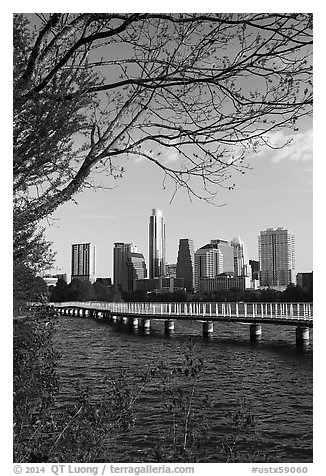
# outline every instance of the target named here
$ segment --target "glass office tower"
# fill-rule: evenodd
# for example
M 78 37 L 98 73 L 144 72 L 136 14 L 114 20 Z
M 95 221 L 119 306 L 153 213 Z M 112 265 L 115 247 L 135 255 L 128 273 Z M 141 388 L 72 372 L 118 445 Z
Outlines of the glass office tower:
M 161 210 L 156 209 L 152 209 L 152 215 L 150 216 L 149 229 L 149 277 L 150 279 L 158 277 L 161 277 L 165 275 L 165 224 L 163 215 Z

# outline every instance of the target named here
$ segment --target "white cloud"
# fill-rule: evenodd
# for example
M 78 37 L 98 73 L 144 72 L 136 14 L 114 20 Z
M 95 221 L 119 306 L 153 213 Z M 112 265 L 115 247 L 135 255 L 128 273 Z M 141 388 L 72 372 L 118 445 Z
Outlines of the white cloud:
M 296 134 L 292 136 L 292 140 L 290 144 L 277 151 L 272 151 L 272 162 L 275 163 L 285 160 L 294 160 L 304 162 L 311 161 L 313 158 L 313 137 L 312 130 L 310 129 L 305 132 Z M 277 137 L 280 141 L 282 140 L 281 136 Z M 287 139 L 284 135 L 282 139 Z
M 306 132 L 289 135 L 280 130 L 265 136 L 265 139 L 271 147 L 264 145 L 259 148 L 254 154 L 249 154 L 248 158 L 267 157 L 274 163 L 277 163 L 286 160 L 294 160 L 304 162 L 312 161 L 313 157 L 313 134 L 312 129 L 308 129 Z

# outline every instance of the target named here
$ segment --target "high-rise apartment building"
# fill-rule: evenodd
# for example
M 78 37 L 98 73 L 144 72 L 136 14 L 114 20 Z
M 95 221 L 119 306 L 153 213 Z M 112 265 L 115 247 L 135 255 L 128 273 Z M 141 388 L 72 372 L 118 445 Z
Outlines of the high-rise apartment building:
M 71 276 L 71 279 L 87 280 L 91 282 L 95 282 L 95 245 L 88 243 L 83 243 L 81 244 L 72 244 Z
M 161 210 L 156 209 L 152 209 L 152 215 L 150 216 L 149 229 L 149 278 L 161 277 L 165 275 L 165 224 L 163 215 Z
M 179 242 L 178 256 L 177 260 L 176 275 L 177 278 L 183 278 L 185 287 L 188 292 L 193 292 L 194 288 L 194 247 L 192 239 L 180 239 Z
M 137 246 L 131 243 L 115 243 L 113 253 L 113 268 L 114 284 L 122 291 L 134 291 L 134 279 L 144 279 L 147 275 L 145 260 L 143 254 L 137 252 Z
M 234 276 L 248 276 L 249 274 L 247 259 L 246 254 L 246 250 L 243 242 L 240 237 L 237 237 L 232 239 L 231 244 L 233 248 L 234 252 Z
M 260 285 L 263 286 L 282 288 L 286 287 L 289 283 L 295 283 L 295 254 L 294 235 L 285 228 L 268 228 L 267 230 L 261 231 L 258 240 L 258 244 L 260 268 Z
M 253 260 L 249 260 L 249 263 L 251 270 L 250 276 L 252 281 L 258 281 L 259 279 L 260 269 L 260 265 L 259 261 Z
M 198 291 L 200 287 L 199 284 L 201 278 L 214 278 L 222 273 L 228 273 L 234 276 L 234 253 L 232 245 L 228 241 L 215 239 L 195 252 L 194 269 L 195 273 L 195 291 Z
M 114 243 L 113 254 L 113 282 L 118 288 L 122 289 L 123 286 L 126 290 L 127 277 L 126 270 L 126 266 L 127 254 L 133 252 L 137 252 L 137 246 L 131 243 L 126 243 L 118 242 Z

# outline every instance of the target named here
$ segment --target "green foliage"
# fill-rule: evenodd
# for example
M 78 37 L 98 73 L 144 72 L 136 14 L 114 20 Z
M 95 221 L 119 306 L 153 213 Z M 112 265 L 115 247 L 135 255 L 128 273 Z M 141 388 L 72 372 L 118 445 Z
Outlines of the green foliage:
M 36 276 L 34 272 L 26 266 L 22 265 L 15 265 L 13 271 L 13 282 L 14 304 L 15 312 L 24 301 L 38 301 L 47 294 L 47 286 L 44 280 L 40 277 Z
M 48 269 L 52 266 L 54 259 L 54 254 L 51 250 L 51 243 L 46 240 L 44 236 L 44 229 L 37 226 L 36 222 L 24 223 L 18 218 L 14 216 L 13 231 L 13 284 L 14 306 L 16 309 L 22 301 L 38 301 L 43 294 L 47 294 L 47 286 L 43 279 L 38 276 L 39 273 Z
M 121 295 L 124 302 L 147 302 L 147 292 L 144 290 L 138 290 L 136 291 L 126 291 L 122 292 L 122 295 Z
M 43 306 L 35 307 L 33 312 L 27 319 L 14 321 L 13 362 L 13 387 L 14 391 L 13 400 L 14 409 L 13 413 L 14 427 L 14 453 L 16 461 L 27 461 L 34 450 L 33 439 L 43 439 L 40 430 L 42 422 L 46 427 L 50 420 L 50 409 L 57 386 L 56 367 L 56 360 L 58 356 L 53 348 L 51 337 L 54 324 L 51 310 Z
M 294 284 L 290 284 L 287 288 L 282 294 L 281 296 L 281 300 L 285 302 L 312 302 L 313 300 L 313 288 L 307 289 L 303 288 L 299 286 L 295 286 Z
M 184 291 L 179 291 L 172 293 L 146 293 L 145 291 L 127 292 L 123 293 L 122 297 L 125 302 L 206 302 L 282 302 L 312 302 L 313 298 L 313 290 L 304 289 L 299 286 L 289 285 L 287 289 L 283 292 L 272 289 L 250 290 L 239 291 L 235 290 L 220 291 L 205 293 L 188 293 Z
M 121 301 L 121 295 L 119 290 L 118 289 L 115 285 L 109 286 L 106 285 L 100 282 L 96 281 L 93 285 L 93 289 L 95 294 L 95 297 L 96 301 L 117 302 Z
M 95 295 L 92 284 L 87 280 L 73 279 L 68 286 L 67 290 L 68 294 L 68 299 L 66 300 L 73 301 L 90 301 L 95 300 Z
M 68 285 L 66 281 L 62 278 L 58 278 L 56 285 L 51 288 L 49 300 L 52 302 L 62 302 L 67 301 L 68 293 Z
M 58 279 L 57 284 L 51 288 L 49 300 L 52 302 L 81 301 L 95 301 L 118 302 L 122 299 L 119 291 L 115 286 L 109 286 L 97 281 L 93 284 L 86 280 L 82 280 L 75 278 L 68 285 L 63 279 Z
M 36 223 L 31 223 L 24 227 L 22 223 L 14 219 L 13 242 L 13 258 L 14 266 L 25 266 L 37 273 L 50 268 L 53 263 L 54 255 L 50 248 L 52 244 L 45 239 L 44 234 L 44 229 L 38 227 Z

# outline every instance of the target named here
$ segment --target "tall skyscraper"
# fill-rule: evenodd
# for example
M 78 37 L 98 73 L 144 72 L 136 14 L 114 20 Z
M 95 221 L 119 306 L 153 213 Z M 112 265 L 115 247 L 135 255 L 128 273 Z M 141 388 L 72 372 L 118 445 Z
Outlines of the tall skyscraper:
M 95 282 L 95 245 L 88 243 L 84 243 L 80 244 L 72 244 L 71 279 L 87 280 L 91 282 Z
M 183 278 L 185 287 L 188 292 L 193 292 L 194 288 L 194 247 L 192 239 L 180 239 L 179 242 L 178 259 L 177 257 L 176 278 Z
M 113 253 L 113 268 L 114 284 L 122 291 L 133 291 L 134 289 L 133 283 L 134 279 L 144 279 L 147 275 L 145 260 L 143 254 L 137 252 L 137 246 L 131 243 L 115 243 Z
M 147 270 L 145 260 L 143 254 L 136 252 L 132 252 L 127 255 L 127 264 L 126 262 L 127 270 L 127 291 L 135 291 L 134 281 L 140 279 L 145 279 L 147 276 Z
M 279 287 L 285 287 L 291 283 L 295 283 L 295 256 L 294 235 L 284 228 L 268 228 L 267 230 L 261 231 L 258 239 L 258 243 L 260 267 L 260 286 Z
M 247 259 L 246 254 L 246 250 L 243 242 L 240 237 L 237 237 L 232 239 L 231 244 L 233 248 L 234 252 L 234 275 L 237 276 L 248 276 L 249 274 Z
M 234 253 L 233 248 L 228 241 L 215 239 L 195 252 L 194 268 L 195 270 L 195 291 L 199 290 L 199 280 L 202 278 L 214 278 L 222 273 L 228 273 L 234 275 Z
M 165 275 L 165 224 L 163 215 L 161 211 L 156 209 L 152 209 L 152 215 L 150 216 L 149 229 L 149 278 L 161 277 Z

